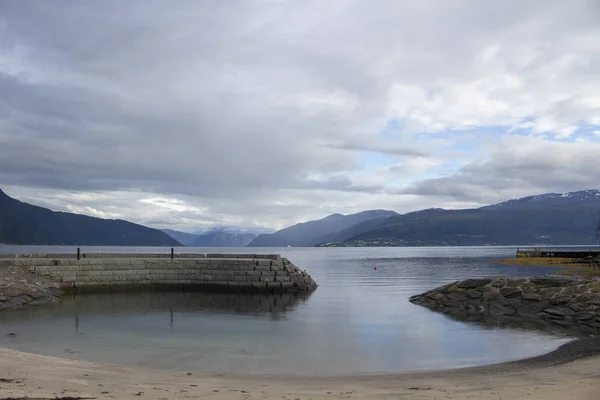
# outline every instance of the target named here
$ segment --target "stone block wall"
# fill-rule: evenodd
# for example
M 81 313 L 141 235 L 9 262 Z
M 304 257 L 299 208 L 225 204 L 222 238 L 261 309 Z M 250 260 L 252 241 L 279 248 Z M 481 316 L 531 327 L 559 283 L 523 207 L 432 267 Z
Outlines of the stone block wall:
M 221 253 L 215 254 L 187 253 L 176 254 L 175 252 L 172 257 L 176 259 L 183 258 L 212 258 L 245 259 L 258 259 L 281 260 L 280 254 L 225 254 Z M 153 258 L 151 259 L 160 258 L 171 258 L 171 254 L 167 252 L 163 253 L 80 253 L 80 259 L 91 258 Z M 71 253 L 39 253 L 17 254 L 0 254 L 0 259 L 29 259 L 33 258 L 38 259 L 77 259 L 77 252 Z
M 306 272 L 302 271 L 288 260 L 277 255 L 230 255 L 226 254 L 194 255 L 182 255 L 174 259 L 145 254 L 143 258 L 133 254 L 106 255 L 102 254 L 77 260 L 70 257 L 53 257 L 49 254 L 45 257 L 22 257 L 7 259 L 0 259 L 0 265 L 22 267 L 40 276 L 47 277 L 60 284 L 60 288 L 67 292 L 112 291 L 174 289 L 210 289 L 222 291 L 271 293 L 306 292 L 314 290 L 318 285 Z

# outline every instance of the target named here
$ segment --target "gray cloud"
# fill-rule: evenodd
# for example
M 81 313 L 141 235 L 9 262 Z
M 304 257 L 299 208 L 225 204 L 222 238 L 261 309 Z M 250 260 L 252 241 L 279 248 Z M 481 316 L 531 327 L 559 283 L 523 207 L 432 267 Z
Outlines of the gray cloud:
M 385 185 L 377 184 L 374 183 L 370 184 L 367 183 L 359 184 L 354 183 L 348 176 L 337 176 L 335 177 L 331 177 L 324 180 L 316 180 L 305 185 L 304 189 L 318 189 L 333 190 L 349 192 L 379 193 L 383 192 L 385 188 Z
M 3 147 L 7 154 L 20 159 L 19 164 L 9 157 L 3 157 L 3 180 L 15 184 L 19 182 L 69 189 L 121 189 L 133 186 L 160 192 L 192 194 L 202 196 L 225 196 L 278 183 L 282 189 L 301 185 L 303 173 L 340 171 L 352 167 L 352 157 L 314 146 L 318 136 L 318 120 L 327 117 L 327 110 L 303 126 L 288 123 L 289 115 L 303 111 L 296 101 L 277 91 L 277 85 L 269 92 L 260 87 L 267 81 L 288 78 L 294 87 L 295 71 L 284 71 L 278 79 L 276 60 L 261 60 L 261 53 L 250 54 L 242 42 L 238 48 L 248 64 L 231 65 L 219 44 L 248 27 L 235 29 L 240 18 L 235 10 L 216 10 L 223 20 L 223 26 L 214 28 L 216 43 L 205 40 L 205 29 L 193 29 L 215 16 L 188 5 L 189 11 L 200 11 L 200 21 L 191 21 L 184 8 L 168 8 L 157 3 L 147 7 L 141 4 L 117 17 L 111 14 L 110 4 L 88 8 L 74 7 L 67 22 L 62 11 L 49 7 L 42 12 L 35 6 L 12 3 L 18 9 L 12 14 L 34 18 L 29 24 L 14 24 L 20 19 L 5 17 L 9 30 L 17 33 L 13 46 L 32 44 L 54 63 L 47 68 L 66 71 L 65 85 L 56 83 L 53 76 L 31 74 L 35 84 L 24 81 L 17 76 L 2 76 L 2 94 L 8 99 L 5 113 L 18 116 L 2 121 Z M 178 34 L 177 23 L 188 22 L 189 47 L 178 41 L 172 42 L 166 38 Z M 100 27 L 106 22 L 110 32 Z M 290 85 L 283 81 L 280 90 Z M 230 26 L 235 33 L 225 33 Z M 21 43 L 19 33 L 26 34 Z M 142 26 L 129 26 L 132 21 Z
M 596 95 L 600 89 L 598 2 L 529 1 L 483 2 L 396 1 L 327 3 L 317 1 L 209 2 L 147 0 L 87 2 L 65 0 L 60 2 L 7 0 L 0 3 L 0 185 L 12 187 L 13 194 L 72 211 L 127 218 L 142 222 L 201 227 L 220 222 L 249 226 L 279 226 L 328 213 L 387 207 L 407 211 L 418 204 L 439 205 L 469 204 L 495 199 L 499 189 L 508 194 L 589 185 L 596 173 L 573 159 L 558 169 L 549 154 L 535 154 L 535 158 L 510 159 L 512 148 L 492 154 L 486 161 L 474 162 L 475 154 L 489 148 L 468 149 L 469 141 L 454 130 L 503 126 L 506 131 L 530 119 L 523 127 L 536 134 L 577 135 L 576 127 L 593 124 L 600 108 Z M 438 165 L 457 163 L 456 153 L 472 162 L 449 176 L 436 178 Z M 141 200 L 159 197 L 183 201 L 186 207 L 141 203 L 155 211 L 136 212 Z M 363 166 L 362 151 L 398 159 L 387 165 L 373 159 Z M 400 121 L 401 129 L 387 133 L 390 121 Z M 561 154 L 570 145 L 558 143 L 554 149 Z M 430 138 L 422 132 L 436 133 L 444 137 Z
M 339 144 L 325 146 L 338 149 L 357 151 L 366 151 L 384 154 L 393 155 L 422 158 L 430 157 L 430 153 L 424 149 L 420 149 L 415 147 L 406 146 L 388 147 L 382 144 L 368 143 L 357 143 L 348 142 Z

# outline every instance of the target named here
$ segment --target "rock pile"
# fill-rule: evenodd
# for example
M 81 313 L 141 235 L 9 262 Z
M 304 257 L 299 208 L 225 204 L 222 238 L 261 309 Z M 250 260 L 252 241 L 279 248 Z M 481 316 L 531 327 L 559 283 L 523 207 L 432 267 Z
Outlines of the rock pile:
M 63 293 L 59 288 L 59 284 L 46 277 L 43 277 L 31 272 L 24 268 L 16 266 L 0 266 L 0 310 L 22 306 L 30 304 L 40 304 L 50 302 L 55 300 Z
M 283 265 L 284 265 L 283 270 L 287 272 L 290 280 L 293 284 L 295 288 L 296 287 L 301 291 L 307 291 L 309 292 L 315 290 L 318 286 L 316 282 L 306 271 L 302 271 L 287 259 L 282 257 Z
M 493 321 L 497 319 L 530 322 L 540 321 L 567 328 L 575 327 L 589 333 L 600 333 L 600 280 L 560 277 L 523 277 L 515 278 L 497 277 L 499 278 L 469 279 L 452 283 L 410 298 L 410 302 L 452 315 L 478 315 L 488 317 L 484 321 Z

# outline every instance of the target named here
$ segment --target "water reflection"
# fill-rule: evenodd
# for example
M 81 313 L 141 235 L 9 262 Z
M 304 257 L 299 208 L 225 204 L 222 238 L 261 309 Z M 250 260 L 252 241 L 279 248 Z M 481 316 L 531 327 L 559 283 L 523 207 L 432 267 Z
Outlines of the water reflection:
M 119 314 L 124 315 L 164 315 L 168 311 L 168 322 L 172 329 L 176 321 L 176 315 L 182 316 L 188 313 L 247 315 L 267 315 L 272 320 L 279 320 L 285 318 L 285 314 L 291 311 L 300 303 L 306 302 L 310 295 L 306 293 L 286 294 L 252 294 L 180 292 L 130 292 L 128 293 L 116 293 L 65 295 L 54 303 L 10 311 L 0 314 L 0 321 L 7 322 L 23 320 L 58 318 L 64 319 L 69 315 L 73 316 L 75 330 L 79 333 L 79 326 L 80 316 L 88 318 L 103 317 Z
M 569 326 L 540 319 L 523 318 L 512 316 L 503 316 L 495 315 L 493 316 L 481 314 L 468 313 L 462 310 L 447 309 L 441 314 L 454 321 L 469 323 L 482 329 L 487 329 L 491 330 L 499 328 L 504 329 L 516 329 L 525 331 L 542 332 L 559 337 L 570 338 L 584 336 L 595 336 L 590 330 L 582 326 Z M 441 312 L 437 310 L 433 312 Z

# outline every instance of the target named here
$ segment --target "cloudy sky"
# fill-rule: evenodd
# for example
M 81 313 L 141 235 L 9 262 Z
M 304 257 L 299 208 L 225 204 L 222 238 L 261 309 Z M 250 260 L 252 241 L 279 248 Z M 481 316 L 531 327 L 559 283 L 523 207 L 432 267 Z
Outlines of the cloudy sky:
M 600 4 L 598 0 L 417 1 L 289 0 L 200 1 L 116 0 L 88 1 L 0 0 L 0 189 L 21 200 L 56 209 L 191 231 L 217 225 L 275 229 L 335 212 L 348 213 L 378 208 L 404 212 L 429 207 L 466 208 L 532 194 L 600 188 Z

